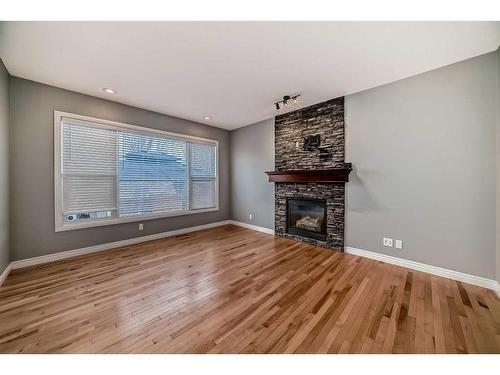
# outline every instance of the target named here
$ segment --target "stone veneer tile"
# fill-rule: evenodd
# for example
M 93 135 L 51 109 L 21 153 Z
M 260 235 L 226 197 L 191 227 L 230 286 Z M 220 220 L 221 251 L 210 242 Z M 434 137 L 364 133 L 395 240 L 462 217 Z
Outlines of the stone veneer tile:
M 275 122 L 275 164 L 276 170 L 306 169 L 316 169 L 338 167 L 344 166 L 344 150 L 345 146 L 344 135 L 344 98 L 341 97 L 276 117 Z M 321 146 L 331 145 L 332 158 L 322 162 L 319 158 L 319 151 L 303 151 L 304 137 L 317 134 L 321 135 Z
M 275 170 L 312 169 L 344 167 L 345 144 L 344 135 L 344 98 L 340 97 L 276 117 L 275 122 Z M 324 247 L 343 251 L 344 241 L 344 222 L 345 208 L 344 204 L 345 194 L 344 184 L 292 183 L 275 183 L 275 234 L 281 236 Z M 286 233 L 286 199 L 291 197 L 325 199 L 327 203 L 327 235 L 326 242 Z M 330 146 L 331 157 L 325 160 L 320 160 L 318 150 L 309 151 L 303 150 L 304 139 L 308 135 L 321 135 L 321 146 Z

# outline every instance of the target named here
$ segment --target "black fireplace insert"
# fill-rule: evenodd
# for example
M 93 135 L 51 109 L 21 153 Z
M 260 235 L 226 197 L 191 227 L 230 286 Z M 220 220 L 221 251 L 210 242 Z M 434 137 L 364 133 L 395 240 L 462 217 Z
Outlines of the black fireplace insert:
M 303 198 L 287 198 L 287 218 L 286 229 L 287 233 L 300 236 L 307 237 L 319 240 L 326 241 L 327 207 L 326 200 Z

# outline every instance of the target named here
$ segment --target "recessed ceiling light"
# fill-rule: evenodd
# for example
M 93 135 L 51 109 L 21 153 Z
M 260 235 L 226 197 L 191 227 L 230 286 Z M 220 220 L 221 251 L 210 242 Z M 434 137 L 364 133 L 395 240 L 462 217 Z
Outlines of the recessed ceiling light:
M 204 116 L 204 118 L 203 116 L 204 120 L 211 120 L 211 117 L 209 116 Z
M 115 94 L 116 92 L 115 90 L 108 88 L 103 88 L 103 91 L 110 94 Z

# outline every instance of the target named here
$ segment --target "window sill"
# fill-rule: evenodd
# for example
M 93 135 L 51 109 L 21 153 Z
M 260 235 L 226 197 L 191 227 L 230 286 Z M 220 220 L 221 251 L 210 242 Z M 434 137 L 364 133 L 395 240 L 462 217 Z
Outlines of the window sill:
M 156 219 L 189 215 L 194 214 L 204 213 L 218 211 L 220 207 L 216 207 L 212 208 L 202 209 L 186 211 L 185 210 L 179 211 L 174 211 L 167 213 L 147 215 L 147 216 L 124 218 L 114 218 L 98 220 L 93 220 L 88 222 L 70 223 L 56 223 L 55 232 L 60 232 L 81 229 L 126 223 L 139 222 Z

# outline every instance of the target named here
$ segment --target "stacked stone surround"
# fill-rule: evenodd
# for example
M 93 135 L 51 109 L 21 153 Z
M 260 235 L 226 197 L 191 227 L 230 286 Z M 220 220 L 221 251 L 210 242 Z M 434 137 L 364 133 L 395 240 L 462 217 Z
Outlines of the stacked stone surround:
M 275 169 L 282 171 L 300 169 L 318 169 L 344 167 L 344 152 L 345 148 L 344 129 L 344 98 L 341 97 L 276 117 L 275 122 Z M 343 184 L 297 183 L 275 183 L 275 234 L 284 237 L 336 250 L 343 251 L 344 241 L 345 189 Z M 286 198 L 308 198 L 325 199 L 327 203 L 327 231 L 326 242 L 286 233 Z M 309 151 L 303 150 L 304 140 L 308 135 L 321 135 L 321 146 L 330 146 L 331 157 L 324 160 L 320 159 L 318 150 Z
M 344 98 L 341 97 L 279 116 L 275 118 L 275 170 L 314 169 L 344 167 L 344 152 L 345 148 L 344 129 Z M 332 155 L 331 159 L 321 162 L 319 156 L 319 151 L 303 151 L 304 137 L 320 134 L 321 138 L 321 145 L 332 145 L 331 151 Z

